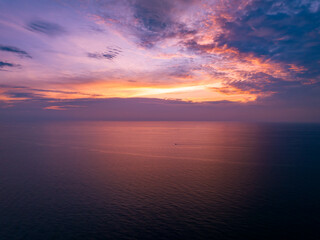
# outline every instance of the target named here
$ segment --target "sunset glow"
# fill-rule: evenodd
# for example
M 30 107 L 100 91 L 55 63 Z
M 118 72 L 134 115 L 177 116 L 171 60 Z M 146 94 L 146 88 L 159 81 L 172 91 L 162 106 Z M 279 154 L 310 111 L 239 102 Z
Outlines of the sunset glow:
M 220 0 L 186 1 L 180 0 L 172 1 L 126 0 L 116 1 L 102 0 L 42 1 L 38 0 L 26 1 L 0 1 L 0 54 L 0 99 L 4 108 L 29 100 L 48 102 L 57 100 L 66 101 L 82 99 L 139 98 L 173 100 L 191 103 L 221 102 L 259 104 L 265 101 L 280 101 L 284 104 L 295 106 L 291 101 L 290 92 L 298 92 L 309 97 L 319 92 L 319 31 L 317 27 L 319 6 L 311 1 L 296 1 L 286 4 L 276 2 Z M 301 25 L 296 25 L 294 21 L 299 21 Z M 43 108 L 48 109 L 49 102 Z M 297 35 L 304 35 L 304 40 Z

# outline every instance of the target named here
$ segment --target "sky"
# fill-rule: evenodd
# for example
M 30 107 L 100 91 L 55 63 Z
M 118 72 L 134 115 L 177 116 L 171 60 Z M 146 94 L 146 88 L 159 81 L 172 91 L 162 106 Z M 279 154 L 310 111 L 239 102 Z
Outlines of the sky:
M 320 122 L 320 0 L 67 0 L 0 0 L 0 120 L 68 119 L 77 120 L 202 120 Z

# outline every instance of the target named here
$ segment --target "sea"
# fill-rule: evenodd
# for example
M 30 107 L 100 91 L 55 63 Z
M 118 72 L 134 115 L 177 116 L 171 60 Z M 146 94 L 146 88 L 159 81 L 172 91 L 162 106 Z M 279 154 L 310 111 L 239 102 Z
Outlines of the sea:
M 0 123 L 0 240 L 28 239 L 32 240 L 125 239 L 149 240 L 168 239 L 258 239 L 320 239 L 320 124 L 270 123 L 206 122 L 94 122 L 48 121 L 44 122 L 32 122 Z

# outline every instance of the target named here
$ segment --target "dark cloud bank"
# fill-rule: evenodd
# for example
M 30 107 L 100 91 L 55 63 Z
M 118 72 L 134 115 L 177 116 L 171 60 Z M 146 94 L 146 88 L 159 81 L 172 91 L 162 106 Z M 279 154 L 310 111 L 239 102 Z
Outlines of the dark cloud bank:
M 299 93 L 293 92 L 291 94 L 297 104 L 295 106 L 289 105 L 280 99 L 271 99 L 262 103 L 258 102 L 252 103 L 235 103 L 224 101 L 201 103 L 197 103 L 185 102 L 177 100 L 168 100 L 139 98 L 123 99 L 121 98 L 99 99 L 58 100 L 41 98 L 39 94 L 33 94 L 25 92 L 20 92 L 16 93 L 12 91 L 8 93 L 12 97 L 29 99 L 13 103 L 9 107 L 7 103 L 0 102 L 0 121 L 23 121 L 46 120 L 109 120 L 138 121 L 145 121 L 149 120 L 154 121 L 244 121 L 271 122 L 320 122 L 320 111 L 317 107 L 320 102 L 313 102 L 314 98 L 310 97 L 308 100 L 303 102 L 299 101 Z M 310 95 L 316 94 L 310 91 Z M 63 110 L 53 110 L 55 109 L 65 109 Z
M 253 53 L 257 56 L 289 64 L 295 64 L 299 66 L 305 67 L 306 71 L 300 74 L 299 77 L 312 78 L 316 78 L 319 82 L 320 70 L 319 66 L 320 62 L 320 5 L 318 1 L 285 0 L 260 0 L 254 1 L 243 10 L 237 13 L 238 17 L 233 21 L 221 20 L 224 31 L 216 40 L 220 46 L 226 44 L 233 47 L 244 53 Z

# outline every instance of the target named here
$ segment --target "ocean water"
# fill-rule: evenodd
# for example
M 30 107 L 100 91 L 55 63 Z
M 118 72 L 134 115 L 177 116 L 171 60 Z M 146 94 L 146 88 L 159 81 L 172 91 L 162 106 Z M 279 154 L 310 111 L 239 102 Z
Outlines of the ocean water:
M 0 123 L 0 240 L 31 239 L 159 239 L 320 239 L 320 125 L 310 124 L 267 124 L 211 122 L 39 122 L 33 123 Z

